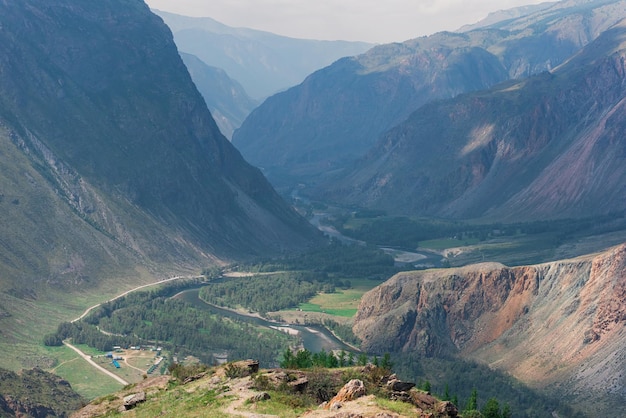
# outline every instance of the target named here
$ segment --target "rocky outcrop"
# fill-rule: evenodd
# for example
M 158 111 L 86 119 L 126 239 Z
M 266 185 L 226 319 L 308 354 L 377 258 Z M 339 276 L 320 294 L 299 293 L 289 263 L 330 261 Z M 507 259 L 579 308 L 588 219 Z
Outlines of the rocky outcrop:
M 620 371 L 626 364 L 626 299 L 623 294 L 626 283 L 626 244 L 598 254 L 539 265 L 512 268 L 493 263 L 450 269 L 401 273 L 364 295 L 355 319 L 354 331 L 363 341 L 364 349 L 375 352 L 396 351 L 417 351 L 426 356 L 444 356 L 455 355 L 482 361 L 509 372 L 521 380 L 536 386 L 558 385 L 580 398 L 604 396 L 607 390 L 613 394 L 612 399 L 621 399 L 621 390 L 626 384 Z
M 128 395 L 123 398 L 123 410 L 128 410 L 132 409 L 137 406 L 137 405 L 146 401 L 146 393 L 142 391 L 140 392 Z
M 57 417 L 67 417 L 71 411 L 83 406 L 84 401 L 71 387 L 68 382 L 52 374 L 39 369 L 24 370 L 18 374 L 0 368 L 0 417 L 31 417 L 36 418 Z
M 346 402 L 355 400 L 360 397 L 364 396 L 366 394 L 366 390 L 363 381 L 356 379 L 352 379 L 342 387 L 338 393 L 328 402 L 325 408 L 333 410 L 340 409 L 342 404 Z

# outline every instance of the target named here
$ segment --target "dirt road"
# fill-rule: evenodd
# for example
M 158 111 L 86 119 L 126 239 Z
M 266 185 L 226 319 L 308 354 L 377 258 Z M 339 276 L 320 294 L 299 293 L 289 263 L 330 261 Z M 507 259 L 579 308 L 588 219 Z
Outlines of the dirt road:
M 111 377 L 123 385 L 128 385 L 129 383 L 114 373 L 102 367 L 93 361 L 90 356 L 86 354 L 79 349 L 68 342 L 63 341 L 63 344 L 74 350 L 76 352 L 92 366 Z M 158 282 L 142 285 L 122 293 L 113 298 L 108 300 L 107 302 L 113 301 L 135 291 L 145 288 L 162 284 L 177 280 L 195 278 L 188 276 L 178 276 L 172 278 L 166 279 Z M 99 303 L 85 310 L 83 314 L 71 321 L 72 322 L 79 321 L 87 315 L 94 309 L 103 304 Z
M 93 361 L 90 356 L 86 354 L 76 347 L 68 342 L 64 341 L 63 344 L 72 349 L 76 352 L 91 365 L 100 371 L 111 377 L 120 383 L 125 386 L 130 383 L 118 376 L 114 373 L 102 367 Z
M 141 289 L 162 284 L 177 280 L 197 278 L 198 277 L 186 276 L 179 276 L 167 279 L 158 282 L 142 285 L 124 292 L 105 302 L 99 303 L 87 309 L 78 317 L 70 322 L 75 322 L 80 320 L 87 315 L 94 309 L 100 306 L 104 303 L 110 302 L 125 296 L 131 293 Z

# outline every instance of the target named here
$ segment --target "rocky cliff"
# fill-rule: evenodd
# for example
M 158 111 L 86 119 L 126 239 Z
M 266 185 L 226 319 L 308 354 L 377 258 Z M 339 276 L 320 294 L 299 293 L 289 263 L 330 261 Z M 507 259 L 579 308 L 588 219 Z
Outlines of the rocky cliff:
M 626 244 L 599 254 L 539 265 L 512 268 L 491 263 L 460 268 L 401 273 L 365 295 L 362 300 L 355 320 L 354 331 L 363 341 L 364 348 L 375 352 L 394 351 L 417 351 L 426 356 L 459 356 L 480 361 L 510 373 L 526 383 L 551 391 L 590 413 L 596 407 L 610 415 L 611 408 L 623 403 L 626 384 L 622 371 L 626 365 L 626 289 Z
M 17 374 L 0 368 L 0 417 L 30 417 L 35 418 L 58 417 L 67 417 L 73 411 L 83 406 L 85 402 L 71 387 L 68 382 L 52 374 L 39 369 L 25 370 Z

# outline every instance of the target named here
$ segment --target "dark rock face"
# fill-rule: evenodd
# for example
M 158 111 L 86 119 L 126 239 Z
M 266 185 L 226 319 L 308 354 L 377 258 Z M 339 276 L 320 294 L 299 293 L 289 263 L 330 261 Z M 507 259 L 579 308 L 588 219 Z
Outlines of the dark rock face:
M 623 137 L 626 90 L 626 45 L 622 41 L 626 28 L 620 24 L 601 36 L 566 64 L 552 73 L 544 73 L 521 82 L 504 84 L 486 92 L 464 95 L 452 100 L 424 106 L 403 123 L 386 133 L 372 150 L 350 171 L 328 186 L 323 194 L 327 199 L 349 204 L 359 204 L 403 215 L 431 215 L 465 219 L 483 217 L 511 220 L 530 220 L 604 215 L 626 209 L 626 195 L 615 191 L 626 190 L 626 170 Z
M 234 136 L 233 142 L 250 162 L 264 169 L 271 181 L 278 186 L 292 186 L 301 183 L 314 185 L 330 173 L 350 168 L 355 159 L 363 156 L 384 132 L 404 121 L 409 115 L 423 105 L 434 100 L 450 98 L 462 93 L 485 89 L 505 80 L 520 79 L 554 69 L 626 15 L 626 1 L 581 2 L 569 0 L 539 10 L 531 9 L 523 15 L 464 33 L 441 33 L 396 44 L 382 45 L 356 57 L 343 59 L 311 75 L 300 85 L 267 100 L 250 115 Z
M 262 392 L 260 393 L 259 393 L 250 398 L 250 402 L 256 403 L 262 401 L 271 399 L 271 396 L 266 392 Z

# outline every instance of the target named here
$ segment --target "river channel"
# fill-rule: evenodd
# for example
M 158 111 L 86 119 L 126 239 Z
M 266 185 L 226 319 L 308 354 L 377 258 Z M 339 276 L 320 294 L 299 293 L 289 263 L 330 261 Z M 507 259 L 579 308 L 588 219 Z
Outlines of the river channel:
M 316 325 L 294 325 L 275 322 L 266 320 L 258 317 L 240 314 L 227 309 L 223 309 L 207 303 L 199 298 L 199 289 L 196 288 L 183 291 L 174 296 L 196 307 L 224 317 L 232 318 L 241 321 L 269 328 L 277 329 L 294 334 L 296 333 L 301 340 L 304 347 L 311 352 L 315 352 L 335 350 L 356 351 L 337 338 L 329 331 L 325 327 Z

